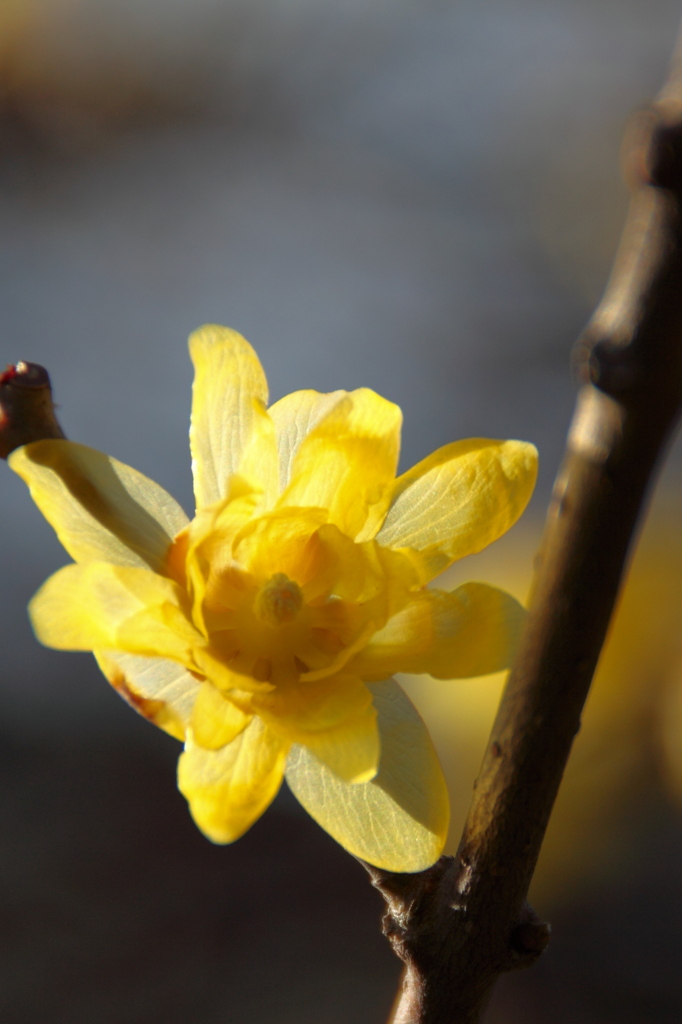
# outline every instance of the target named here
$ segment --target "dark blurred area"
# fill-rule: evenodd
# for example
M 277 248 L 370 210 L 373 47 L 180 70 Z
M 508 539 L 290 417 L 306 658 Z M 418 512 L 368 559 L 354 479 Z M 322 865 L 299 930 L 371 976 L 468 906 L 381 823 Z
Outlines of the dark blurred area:
M 542 518 L 575 395 L 568 364 L 571 346 L 603 288 L 627 201 L 617 168 L 627 115 L 654 95 L 665 75 L 681 11 L 674 0 L 460 0 L 2 0 L 0 19 L 0 314 L 5 362 L 27 359 L 48 366 L 67 436 L 102 449 L 157 479 L 192 511 L 187 435 L 191 376 L 185 341 L 190 330 L 210 320 L 237 328 L 256 346 L 276 397 L 295 389 L 370 386 L 401 405 L 405 414 L 403 467 L 458 436 L 523 437 L 539 447 L 543 472 L 527 522 L 489 552 L 457 567 L 449 579 L 482 578 L 525 596 Z M 286 791 L 247 836 L 229 848 L 214 847 L 195 830 L 173 782 L 178 745 L 135 716 L 108 687 L 90 658 L 42 650 L 31 636 L 25 609 L 32 592 L 67 559 L 17 478 L 5 469 L 0 497 L 3 532 L 0 601 L 0 807 L 0 1020 L 5 1024 L 262 1024 L 376 1024 L 388 1015 L 400 969 L 379 932 L 380 903 L 359 866 L 309 820 Z M 489 1024 L 671 1024 L 682 1020 L 678 951 L 682 946 L 682 549 L 679 445 L 674 449 L 604 657 L 535 882 L 533 902 L 555 925 L 551 948 L 533 971 L 503 979 L 490 1009 Z M 462 683 L 406 682 L 433 731 L 452 787 L 455 844 L 501 682 L 492 679 Z

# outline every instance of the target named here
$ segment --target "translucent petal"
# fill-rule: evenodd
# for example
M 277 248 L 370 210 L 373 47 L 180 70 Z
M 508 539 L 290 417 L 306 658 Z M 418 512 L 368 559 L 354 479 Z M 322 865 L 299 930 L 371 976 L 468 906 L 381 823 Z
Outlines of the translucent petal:
M 376 539 L 383 545 L 393 548 L 410 548 L 418 552 L 424 580 L 431 579 L 455 560 L 479 551 L 505 533 L 521 515 L 532 493 L 537 473 L 537 453 L 534 446 L 523 442 L 473 439 L 454 443 L 441 448 L 396 480 L 389 510 Z
M 330 509 L 330 520 L 349 536 L 355 538 L 364 530 L 375 531 L 385 514 L 399 455 L 401 416 L 399 408 L 368 389 L 360 389 L 339 400 L 301 442 L 292 462 L 290 483 L 280 498 L 279 506 L 312 506 Z
M 249 483 L 237 474 L 229 479 L 226 497 L 220 502 L 199 511 L 188 528 L 184 556 L 184 566 L 186 585 L 193 601 L 193 619 L 204 630 L 203 605 L 208 592 L 214 584 L 216 577 L 220 577 L 233 562 L 232 547 L 235 536 L 254 515 L 260 499 Z M 173 550 L 169 557 L 169 563 L 173 562 Z
M 218 749 L 233 741 L 249 723 L 253 716 L 245 713 L 229 700 L 224 697 L 218 689 L 208 681 L 201 685 L 193 710 L 192 721 L 192 732 L 194 740 L 199 746 L 212 750 Z
M 253 697 L 253 708 L 271 724 L 286 732 L 290 739 L 304 742 L 303 737 L 310 733 L 332 729 L 345 722 L 362 716 L 369 711 L 374 715 L 372 695 L 366 685 L 359 677 L 346 674 L 339 674 L 321 682 L 282 687 L 273 692 Z
M 508 668 L 514 655 L 526 612 L 514 597 L 494 587 L 479 583 L 466 583 L 450 593 L 436 590 L 423 590 L 415 594 L 411 602 L 389 622 L 349 664 L 347 669 L 367 679 L 382 679 L 396 672 L 420 674 L 427 673 L 437 678 L 448 679 L 490 674 Z
M 315 683 L 341 671 L 359 650 L 365 647 L 369 640 L 376 630 L 376 624 L 370 620 L 364 627 L 358 636 L 347 646 L 340 650 L 331 662 L 321 668 L 302 673 L 301 681 L 305 683 Z
M 95 656 L 102 671 L 113 687 L 133 708 L 154 724 L 180 740 L 184 739 L 185 732 L 200 685 L 196 679 L 180 665 L 169 660 L 132 655 L 116 651 L 94 651 Z
M 189 803 L 191 813 L 198 827 L 215 843 L 228 843 L 237 839 L 257 820 L 274 798 L 281 784 L 288 745 L 272 732 L 256 717 L 232 742 L 217 751 L 206 750 L 196 745 L 190 733 L 185 750 L 178 763 L 178 787 Z
M 249 676 L 237 672 L 228 664 L 223 652 L 215 647 L 196 647 L 192 653 L 198 669 L 214 686 L 227 693 L 233 690 L 244 691 L 251 693 L 270 693 L 274 688 L 272 684 L 255 680 Z
M 298 799 L 315 820 L 351 853 L 379 867 L 398 872 L 416 872 L 433 864 L 442 853 L 449 821 L 449 806 L 447 790 L 440 766 L 427 731 L 418 714 L 394 679 L 371 685 L 378 714 L 381 749 L 379 772 L 369 783 L 357 784 L 345 783 L 303 746 L 295 745 L 289 754 L 286 773 L 287 782 Z
M 43 440 L 18 448 L 8 460 L 11 467 L 28 484 L 33 500 L 53 527 L 66 550 L 77 561 L 108 561 L 117 565 L 149 567 L 156 571 L 164 571 L 164 561 L 174 536 L 189 522 L 183 510 L 163 488 L 135 470 L 92 448 L 64 440 Z
M 358 784 L 365 783 L 375 777 L 380 757 L 380 742 L 376 715 L 368 712 L 362 717 L 342 724 L 334 729 L 311 734 L 305 740 L 305 745 L 311 753 L 345 783 Z
M 253 698 L 252 706 L 269 726 L 288 741 L 303 744 L 313 751 L 319 759 L 342 778 L 350 782 L 366 781 L 375 775 L 380 751 L 376 712 L 370 691 L 360 678 L 345 674 L 339 674 L 320 683 L 300 685 L 284 688 L 262 697 L 258 695 Z
M 341 599 L 358 603 L 364 603 L 375 597 L 385 588 L 387 575 L 383 562 L 383 552 L 373 543 L 357 544 L 344 534 L 334 524 L 324 523 L 310 539 L 308 552 L 313 570 L 302 583 L 307 602 L 331 594 Z
M 317 550 L 318 545 L 308 543 L 311 537 L 327 519 L 327 510 L 315 508 L 283 508 L 253 519 L 236 536 L 232 551 L 234 558 L 258 579 L 266 580 L 276 572 L 282 572 L 303 586 L 319 569 L 320 556 Z
M 302 441 L 339 401 L 346 397 L 348 393 L 344 391 L 338 391 L 326 394 L 311 390 L 301 390 L 288 395 L 272 405 L 268 411 L 274 423 L 279 454 L 280 474 L 280 490 L 284 490 L 290 482 L 293 462 Z
M 29 612 L 38 639 L 47 646 L 70 650 L 118 650 L 133 654 L 169 658 L 188 666 L 192 665 L 191 651 L 193 646 L 204 641 L 188 620 L 180 588 L 170 580 L 143 569 L 114 566 L 107 563 L 91 562 L 67 566 L 50 577 L 31 601 Z
M 259 360 L 250 344 L 234 330 L 214 325 L 206 325 L 192 334 L 189 343 L 191 357 L 195 368 L 190 436 L 195 495 L 198 510 L 224 498 L 230 475 L 240 472 L 243 462 L 265 492 L 277 493 L 279 485 L 278 461 L 274 432 L 265 408 L 268 398 L 267 382 Z

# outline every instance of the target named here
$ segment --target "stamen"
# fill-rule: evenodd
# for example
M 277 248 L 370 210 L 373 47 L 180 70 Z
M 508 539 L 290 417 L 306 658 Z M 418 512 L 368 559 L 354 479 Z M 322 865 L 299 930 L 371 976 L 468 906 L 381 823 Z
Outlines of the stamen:
M 300 587 L 296 582 L 291 580 L 283 573 L 276 573 L 261 587 L 256 596 L 254 603 L 254 612 L 260 620 L 270 625 L 275 626 L 290 622 L 295 619 L 303 604 L 303 597 Z

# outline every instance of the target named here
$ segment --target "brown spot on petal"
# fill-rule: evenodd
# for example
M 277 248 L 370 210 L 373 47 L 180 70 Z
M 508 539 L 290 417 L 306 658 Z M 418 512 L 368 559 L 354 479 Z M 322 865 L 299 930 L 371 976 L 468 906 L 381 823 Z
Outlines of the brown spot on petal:
M 116 672 L 110 679 L 111 684 L 124 700 L 139 713 L 153 723 L 158 725 L 158 720 L 163 717 L 166 706 L 165 702 L 143 697 L 132 689 L 122 672 Z

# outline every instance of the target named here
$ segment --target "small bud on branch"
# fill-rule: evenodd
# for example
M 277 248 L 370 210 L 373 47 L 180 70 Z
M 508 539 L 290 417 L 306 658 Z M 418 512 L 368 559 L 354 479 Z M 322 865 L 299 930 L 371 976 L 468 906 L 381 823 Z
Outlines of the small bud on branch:
M 6 459 L 13 450 L 23 445 L 37 440 L 61 438 L 65 436 L 55 416 L 50 381 L 47 371 L 41 365 L 20 361 L 15 365 L 10 365 L 0 376 L 0 457 Z

